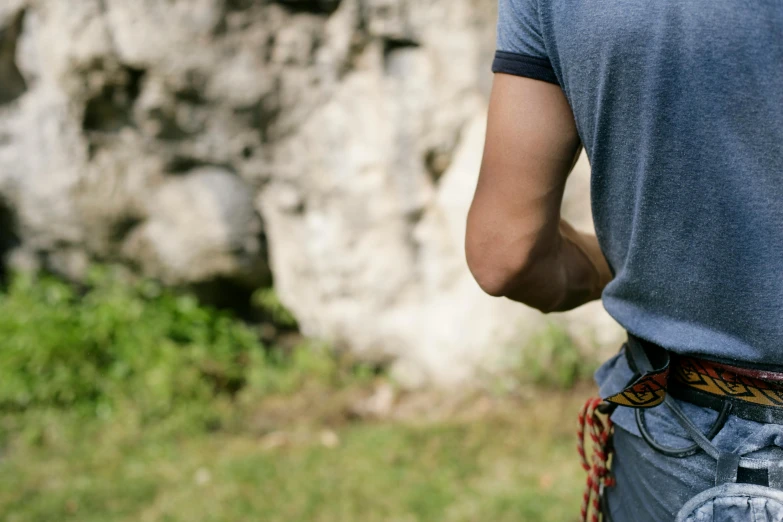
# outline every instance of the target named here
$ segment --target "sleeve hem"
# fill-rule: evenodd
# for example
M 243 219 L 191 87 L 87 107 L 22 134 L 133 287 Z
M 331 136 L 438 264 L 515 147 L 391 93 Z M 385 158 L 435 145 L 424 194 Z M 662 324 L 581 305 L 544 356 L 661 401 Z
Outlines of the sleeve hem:
M 559 85 L 558 81 L 551 64 L 548 59 L 504 51 L 496 51 L 494 60 L 492 66 L 492 73 L 503 73 L 535 79 Z

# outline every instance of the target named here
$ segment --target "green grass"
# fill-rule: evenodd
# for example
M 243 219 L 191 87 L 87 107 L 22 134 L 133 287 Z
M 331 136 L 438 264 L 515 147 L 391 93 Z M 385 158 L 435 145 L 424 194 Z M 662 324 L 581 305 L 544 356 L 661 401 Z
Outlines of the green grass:
M 404 522 L 575 521 L 583 478 L 574 449 L 574 422 L 581 396 L 588 392 L 548 390 L 525 400 L 485 395 L 466 398 L 457 415 L 435 415 L 443 407 L 438 396 L 400 395 L 392 412 L 379 421 L 359 416 L 355 407 L 386 380 L 373 369 L 334 357 L 327 348 L 309 341 L 286 351 L 262 345 L 253 327 L 222 312 L 201 306 L 190 296 L 172 294 L 149 282 L 129 283 L 104 268 L 85 287 L 75 288 L 50 278 L 15 277 L 0 299 L 0 463 L 0 519 L 4 522 L 94 521 L 231 522 Z M 254 298 L 285 329 L 296 323 L 268 289 Z M 573 384 L 570 349 L 563 349 L 558 338 L 550 351 L 566 364 L 568 385 Z
M 575 399 L 555 396 L 530 409 L 517 404 L 512 415 L 439 423 L 354 422 L 334 428 L 314 426 L 264 435 L 219 433 L 163 438 L 136 432 L 130 437 L 122 425 L 106 427 L 102 435 L 58 447 L 26 446 L 7 452 L 0 468 L 0 503 L 5 521 L 185 521 L 189 522 L 259 520 L 270 522 L 479 521 L 568 521 L 576 518 L 583 475 L 577 463 L 572 430 Z

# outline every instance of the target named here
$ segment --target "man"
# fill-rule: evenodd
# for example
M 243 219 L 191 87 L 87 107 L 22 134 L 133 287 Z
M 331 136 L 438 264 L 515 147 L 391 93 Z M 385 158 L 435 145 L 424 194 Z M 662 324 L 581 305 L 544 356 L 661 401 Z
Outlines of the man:
M 775 516 L 777 492 L 783 487 L 779 446 L 783 446 L 783 258 L 783 6 L 779 0 L 757 0 L 751 7 L 731 0 L 500 0 L 498 45 L 485 151 L 478 185 L 468 220 L 466 251 L 468 263 L 479 285 L 491 295 L 507 297 L 546 312 L 565 311 L 601 297 L 608 312 L 629 332 L 629 345 L 597 372 L 602 396 L 619 405 L 611 417 L 615 423 L 613 473 L 617 486 L 606 488 L 607 519 L 622 521 L 671 521 L 681 510 L 715 510 L 714 520 L 754 520 L 765 508 L 770 520 L 783 520 L 783 500 Z M 578 232 L 559 217 L 563 188 L 583 144 L 592 166 L 591 193 L 597 237 Z M 733 506 L 739 519 L 718 514 L 719 508 L 682 507 L 690 498 L 715 486 L 723 492 L 711 501 Z M 725 493 L 742 484 L 754 484 L 763 498 Z M 706 518 L 680 513 L 681 520 L 712 520 Z M 622 392 L 642 376 L 644 386 Z

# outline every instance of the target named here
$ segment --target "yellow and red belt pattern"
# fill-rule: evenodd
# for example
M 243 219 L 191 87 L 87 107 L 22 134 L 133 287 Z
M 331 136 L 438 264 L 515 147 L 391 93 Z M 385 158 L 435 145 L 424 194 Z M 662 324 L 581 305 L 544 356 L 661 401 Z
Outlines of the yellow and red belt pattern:
M 742 368 L 737 368 L 704 360 L 685 357 L 679 357 L 672 366 L 672 373 L 671 377 L 677 384 L 695 389 L 716 396 L 729 397 L 733 399 L 769 407 L 783 407 L 783 374 Z
M 609 403 L 636 408 L 650 408 L 661 404 L 664 400 L 669 383 L 694 389 L 714 396 L 731 398 L 737 400 L 764 406 L 783 408 L 783 373 L 771 372 L 735 367 L 720 363 L 690 357 L 674 356 L 671 363 L 656 371 L 645 374 L 623 391 L 606 399 Z

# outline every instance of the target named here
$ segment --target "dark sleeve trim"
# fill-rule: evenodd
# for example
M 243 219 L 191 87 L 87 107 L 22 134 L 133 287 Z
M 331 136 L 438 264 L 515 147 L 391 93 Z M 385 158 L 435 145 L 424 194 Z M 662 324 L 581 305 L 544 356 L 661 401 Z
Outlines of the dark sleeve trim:
M 503 51 L 496 51 L 494 60 L 492 66 L 492 73 L 503 73 L 535 79 L 559 85 L 559 83 L 550 62 L 547 58 L 543 58 Z

